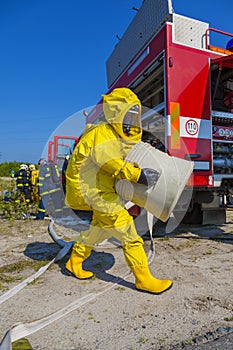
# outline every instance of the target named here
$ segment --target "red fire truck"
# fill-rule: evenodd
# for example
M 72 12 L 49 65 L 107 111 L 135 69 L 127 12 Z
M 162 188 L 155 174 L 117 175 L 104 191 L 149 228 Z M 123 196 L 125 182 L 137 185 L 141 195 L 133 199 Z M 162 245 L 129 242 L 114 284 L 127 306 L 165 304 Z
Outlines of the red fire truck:
M 209 27 L 208 23 L 174 13 L 172 6 L 172 0 L 144 0 L 127 29 L 108 59 L 106 65 L 109 91 L 116 87 L 129 87 L 138 95 L 144 107 L 149 108 L 142 116 L 142 128 L 155 135 L 155 140 L 162 142 L 170 155 L 194 161 L 194 173 L 186 188 L 192 190 L 192 198 L 189 204 L 181 201 L 174 212 L 174 215 L 185 208 L 187 211 L 183 221 L 190 223 L 223 223 L 226 219 L 226 205 L 232 201 L 233 185 L 233 52 L 229 49 L 219 47 L 211 44 L 212 33 L 222 36 L 228 41 L 232 42 L 233 34 Z M 94 123 L 101 119 L 103 115 L 101 101 L 88 116 L 86 122 Z
M 62 173 L 65 166 L 66 160 L 68 160 L 68 157 L 72 154 L 74 146 L 78 142 L 78 138 L 73 136 L 53 136 L 53 141 L 49 141 L 48 144 L 48 161 L 52 160 L 53 162 L 57 164 L 59 169 L 60 173 Z

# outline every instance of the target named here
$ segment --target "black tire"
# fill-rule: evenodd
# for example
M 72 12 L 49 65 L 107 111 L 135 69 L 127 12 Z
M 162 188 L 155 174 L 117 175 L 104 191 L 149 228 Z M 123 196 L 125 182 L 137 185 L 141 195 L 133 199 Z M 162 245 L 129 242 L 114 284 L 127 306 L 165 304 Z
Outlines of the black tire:
M 175 211 L 174 210 L 174 215 L 177 220 L 180 221 L 181 218 L 181 224 L 188 224 L 197 225 L 202 224 L 203 214 L 201 209 L 201 205 L 195 202 L 191 211 L 187 211 L 187 212 L 182 219 L 183 213 L 181 213 L 177 212 L 177 216 Z
M 195 203 L 192 210 L 187 212 L 182 220 L 182 223 L 187 224 L 202 224 L 203 217 L 203 213 L 201 209 L 201 205 L 197 203 Z

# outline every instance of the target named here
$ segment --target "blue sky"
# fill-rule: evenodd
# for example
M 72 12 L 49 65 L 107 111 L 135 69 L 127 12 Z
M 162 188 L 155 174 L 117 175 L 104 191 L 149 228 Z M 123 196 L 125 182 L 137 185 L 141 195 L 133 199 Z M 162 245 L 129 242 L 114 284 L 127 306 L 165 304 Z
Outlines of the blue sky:
M 135 14 L 131 7 L 140 7 L 142 0 L 104 0 L 100 1 L 56 0 L 0 0 L 0 41 L 1 45 L 0 68 L 0 162 L 9 161 L 37 162 L 49 137 L 59 125 L 65 122 L 67 118 L 75 119 L 73 133 L 80 136 L 85 124 L 85 118 L 79 112 L 98 102 L 102 94 L 107 92 L 107 85 L 105 63 L 117 42 L 117 35 L 122 36 L 125 30 Z M 224 31 L 233 33 L 232 11 L 233 7 L 232 0 L 222 0 L 221 3 L 210 0 L 173 0 L 173 8 L 176 13 L 207 22 L 213 27 Z M 224 36 L 217 36 L 218 44 L 224 46 L 228 39 Z

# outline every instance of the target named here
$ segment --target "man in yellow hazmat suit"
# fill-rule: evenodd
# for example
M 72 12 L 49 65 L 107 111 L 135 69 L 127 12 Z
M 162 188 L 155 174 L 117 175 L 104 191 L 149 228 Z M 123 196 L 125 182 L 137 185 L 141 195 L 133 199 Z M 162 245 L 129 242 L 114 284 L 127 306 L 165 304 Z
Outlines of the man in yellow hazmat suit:
M 160 280 L 151 275 L 146 254 L 143 245 L 143 239 L 137 234 L 133 218 L 124 207 L 124 203 L 114 189 L 115 181 L 123 179 L 144 185 L 151 186 L 155 184 L 158 178 L 158 173 L 152 169 L 141 169 L 135 164 L 124 161 L 125 157 L 133 146 L 141 140 L 142 133 L 141 124 L 141 103 L 135 94 L 128 88 L 117 88 L 108 94 L 103 96 L 103 108 L 105 120 L 95 125 L 87 125 L 85 130 L 73 152 L 66 171 L 66 202 L 81 218 L 83 213 L 91 216 L 90 228 L 82 233 L 73 247 L 71 255 L 66 264 L 66 269 L 78 278 L 83 279 L 92 277 L 94 273 L 83 269 L 82 264 L 90 255 L 94 245 L 99 243 L 108 238 L 114 237 L 120 241 L 128 265 L 135 277 L 135 285 L 137 289 L 153 293 L 161 293 L 173 286 L 171 280 Z

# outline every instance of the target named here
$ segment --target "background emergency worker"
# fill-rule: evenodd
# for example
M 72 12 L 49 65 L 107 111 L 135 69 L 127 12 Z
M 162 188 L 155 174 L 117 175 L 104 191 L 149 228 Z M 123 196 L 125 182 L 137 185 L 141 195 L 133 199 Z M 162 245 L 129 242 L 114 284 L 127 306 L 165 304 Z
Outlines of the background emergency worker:
M 141 103 L 135 94 L 128 88 L 117 88 L 107 95 L 103 95 L 103 109 L 106 120 L 95 125 L 87 125 L 85 130 L 70 159 L 66 172 L 66 202 L 80 217 L 86 213 L 92 216 L 90 228 L 82 233 L 77 242 L 74 244 L 70 258 L 66 264 L 66 269 L 80 279 L 91 278 L 94 273 L 82 269 L 82 262 L 90 255 L 94 245 L 99 243 L 108 238 L 114 237 L 121 242 L 126 261 L 134 275 L 136 288 L 142 290 L 154 293 L 160 293 L 171 287 L 173 281 L 167 280 L 160 280 L 152 276 L 149 269 L 147 257 L 143 245 L 143 239 L 137 234 L 133 219 L 125 208 L 124 203 L 115 190 L 115 181 L 123 179 L 140 184 L 145 187 L 154 185 L 158 178 L 158 173 L 152 169 L 142 169 L 123 160 L 136 142 L 141 141 L 142 132 L 141 127 Z
M 64 162 L 62 168 L 61 176 L 62 182 L 62 187 L 65 194 L 66 192 L 66 171 L 70 157 L 71 155 L 69 154 L 65 156 Z
M 16 180 L 16 188 L 18 192 L 16 202 L 25 202 L 29 204 L 30 202 L 30 193 L 29 189 L 30 185 L 30 179 L 28 170 L 28 166 L 25 164 L 21 164 L 20 167 L 20 169 L 12 175 Z
M 38 163 L 40 166 L 39 173 L 39 177 L 38 190 L 40 198 L 36 220 L 40 220 L 44 219 L 46 213 L 49 207 L 49 214 L 56 218 L 60 218 L 62 215 L 63 204 L 62 200 L 62 196 L 63 190 L 62 192 L 61 186 L 60 175 L 58 167 L 54 162 L 50 161 L 48 162 L 44 159 L 40 159 Z
M 37 169 L 36 168 L 34 164 L 30 164 L 28 168 L 29 168 L 30 182 L 30 194 L 31 202 L 39 204 L 38 195 L 38 188 L 39 174 L 39 170 Z

